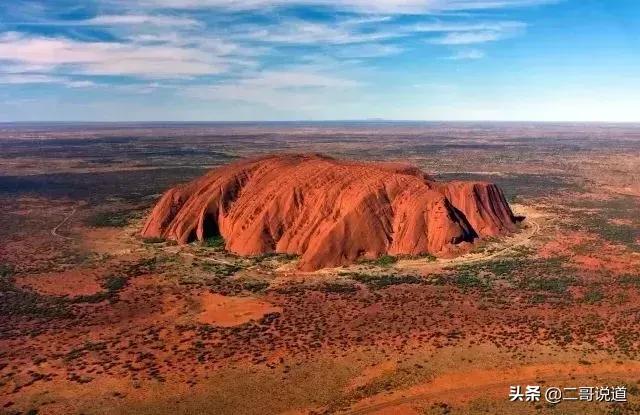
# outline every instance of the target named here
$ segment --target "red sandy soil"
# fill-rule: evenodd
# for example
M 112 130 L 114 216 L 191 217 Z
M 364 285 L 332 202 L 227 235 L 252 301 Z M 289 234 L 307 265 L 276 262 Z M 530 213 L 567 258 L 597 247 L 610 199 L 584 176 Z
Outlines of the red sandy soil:
M 57 273 L 55 272 L 41 274 L 27 275 L 17 280 L 16 285 L 23 288 L 29 288 L 41 294 L 59 296 L 68 296 L 73 297 L 87 295 L 92 295 L 101 291 L 100 278 L 102 271 L 85 268 L 79 268 Z
M 365 385 L 387 373 L 391 373 L 395 370 L 397 366 L 396 362 L 392 360 L 388 360 L 383 362 L 367 368 L 357 377 L 351 380 L 349 384 L 348 388 L 352 390 Z
M 539 383 L 539 379 L 552 379 L 557 382 L 565 381 L 578 382 L 585 379 L 600 378 L 610 376 L 637 376 L 640 372 L 640 368 L 637 362 L 620 362 L 607 361 L 588 365 L 579 365 L 571 363 L 562 363 L 542 364 L 526 366 L 517 366 L 510 369 L 470 370 L 448 373 L 437 377 L 425 383 L 406 389 L 378 395 L 363 400 L 356 404 L 350 414 L 404 414 L 403 408 L 410 407 L 411 403 L 423 401 L 445 400 L 449 403 L 466 403 L 481 397 L 491 397 L 497 399 L 503 399 L 510 385 Z
M 561 256 L 569 256 L 572 264 L 585 271 L 606 271 L 616 274 L 624 274 L 632 271 L 640 266 L 640 256 L 631 254 L 626 247 L 608 242 L 601 241 L 597 235 L 581 232 L 575 232 L 572 234 L 556 234 L 553 239 L 539 248 L 538 255 L 542 258 L 551 258 Z
M 369 163 L 338 160 L 318 155 L 277 155 L 245 160 L 217 169 L 187 184 L 170 189 L 156 205 L 142 232 L 143 237 L 162 237 L 184 243 L 220 234 L 226 242 L 226 249 L 240 255 L 255 255 L 273 252 L 301 255 L 300 269 L 306 271 L 349 264 L 361 258 L 373 259 L 384 254 L 399 255 L 448 255 L 458 252 L 479 237 L 495 236 L 516 231 L 515 218 L 500 189 L 493 184 L 482 182 L 461 182 L 437 183 L 415 167 L 392 163 Z
M 282 308 L 273 306 L 266 302 L 250 297 L 230 297 L 212 293 L 204 293 L 200 299 L 203 311 L 198 315 L 198 321 L 202 323 L 225 327 L 231 327 L 253 320 L 257 320 L 268 313 L 275 312 L 282 312 Z
M 95 228 L 83 230 L 83 246 L 92 252 L 104 254 L 123 256 L 131 253 L 132 248 L 127 234 L 123 233 L 121 229 L 117 228 Z

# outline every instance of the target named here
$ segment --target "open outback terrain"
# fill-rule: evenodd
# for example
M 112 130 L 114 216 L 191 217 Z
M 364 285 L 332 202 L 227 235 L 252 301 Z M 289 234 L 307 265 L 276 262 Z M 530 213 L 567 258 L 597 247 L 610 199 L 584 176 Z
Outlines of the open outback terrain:
M 7 125 L 0 127 L 0 354 L 0 413 L 61 414 L 266 414 L 640 414 L 640 126 L 627 124 L 357 123 L 269 124 Z M 336 267 L 300 271 L 300 257 L 290 254 L 236 255 L 225 249 L 225 239 L 212 235 L 183 244 L 161 237 L 140 236 L 147 217 L 163 192 L 240 158 L 275 153 L 320 153 L 345 159 L 410 163 L 439 181 L 489 181 L 501 187 L 515 215 L 524 217 L 512 234 L 484 238 L 458 256 L 388 254 Z M 627 386 L 628 403 L 576 402 L 508 402 L 510 385 Z

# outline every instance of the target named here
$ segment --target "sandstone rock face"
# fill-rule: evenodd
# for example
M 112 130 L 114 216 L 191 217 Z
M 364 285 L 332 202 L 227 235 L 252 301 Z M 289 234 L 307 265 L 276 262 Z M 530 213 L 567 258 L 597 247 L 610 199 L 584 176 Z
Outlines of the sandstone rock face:
M 390 163 L 369 163 L 339 160 L 319 155 L 275 155 L 241 161 L 216 169 L 189 183 L 171 189 L 163 195 L 148 218 L 142 232 L 143 237 L 162 237 L 184 243 L 218 235 L 223 237 L 228 251 L 241 255 L 255 255 L 274 252 L 300 255 L 299 268 L 306 271 L 349 264 L 359 259 L 373 259 L 384 254 L 448 256 L 461 251 L 477 238 L 499 235 L 515 231 L 516 220 L 502 192 L 496 185 L 482 182 L 435 182 L 415 167 Z

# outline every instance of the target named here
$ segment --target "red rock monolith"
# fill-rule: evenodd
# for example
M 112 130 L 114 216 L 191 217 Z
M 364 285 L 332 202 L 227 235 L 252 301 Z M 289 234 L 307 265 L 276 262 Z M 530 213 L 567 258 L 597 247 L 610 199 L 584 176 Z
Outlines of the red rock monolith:
M 516 230 L 516 220 L 501 190 L 494 184 L 483 182 L 437 182 L 415 167 L 401 164 L 346 161 L 319 155 L 286 154 L 242 160 L 213 170 L 192 182 L 172 188 L 161 197 L 148 218 L 142 232 L 142 237 L 162 237 L 182 244 L 219 235 L 224 238 L 226 250 L 239 255 L 256 255 L 268 253 L 283 253 L 300 255 L 299 268 L 307 271 L 350 264 L 360 259 L 371 259 L 384 255 L 425 255 L 448 256 L 464 250 L 476 239 L 510 233 Z

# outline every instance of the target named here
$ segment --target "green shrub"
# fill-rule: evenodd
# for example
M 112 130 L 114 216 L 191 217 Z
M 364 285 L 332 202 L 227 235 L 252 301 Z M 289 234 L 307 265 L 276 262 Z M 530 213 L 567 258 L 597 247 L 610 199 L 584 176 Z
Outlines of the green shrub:
M 86 221 L 86 225 L 93 227 L 123 227 L 128 225 L 130 217 L 128 212 L 98 212 L 89 217 Z
M 392 265 L 397 262 L 397 258 L 393 256 L 389 255 L 382 255 L 373 262 L 374 264 L 379 266 L 388 267 Z
M 7 264 L 0 264 L 0 278 L 9 278 L 13 276 L 14 272 L 14 270 L 12 266 Z
M 433 262 L 437 260 L 437 257 L 429 253 L 425 253 L 427 254 L 420 254 L 418 258 L 425 259 L 430 262 Z
M 104 288 L 109 292 L 114 293 L 122 289 L 126 285 L 128 278 L 121 276 L 109 276 L 103 284 L 103 288 Z
M 540 304 L 545 303 L 547 299 L 546 295 L 538 293 L 536 293 L 531 297 L 530 302 L 533 304 Z
M 236 265 L 214 262 L 203 262 L 201 265 L 202 269 L 208 272 L 212 272 L 215 276 L 222 277 L 230 276 L 234 274 L 242 268 Z
M 597 290 L 590 290 L 584 294 L 583 300 L 587 303 L 590 304 L 594 304 L 599 302 L 603 300 L 604 299 L 604 295 L 601 291 Z
M 476 275 L 468 273 L 463 273 L 456 276 L 453 281 L 455 285 L 463 289 L 478 287 L 484 286 L 483 280 Z
M 384 274 L 380 275 L 357 273 L 353 273 L 348 275 L 356 281 L 366 284 L 368 287 L 376 289 L 384 288 L 389 286 L 403 284 L 418 284 L 423 282 L 422 278 L 412 275 L 398 275 Z
M 245 290 L 252 292 L 259 292 L 264 290 L 269 287 L 270 283 L 266 281 L 254 280 L 250 280 L 248 281 L 244 281 L 242 284 L 242 288 Z
M 225 246 L 225 242 L 224 238 L 220 235 L 216 235 L 216 236 L 209 237 L 203 240 L 202 242 L 202 246 L 209 248 L 224 248 Z
M 317 288 L 321 291 L 329 293 L 348 294 L 354 293 L 357 291 L 357 287 L 353 283 L 343 282 L 326 282 Z
M 640 276 L 637 275 L 628 274 L 621 276 L 618 280 L 620 284 L 629 285 L 633 285 L 640 286 Z
M 536 291 L 546 291 L 558 294 L 564 293 L 567 289 L 570 284 L 573 280 L 567 277 L 552 277 L 548 278 L 539 278 L 529 279 L 520 284 L 525 288 Z
M 0 264 L 0 291 L 5 291 L 9 290 L 13 288 L 13 278 L 14 272 L 13 268 L 9 265 L 4 264 Z

